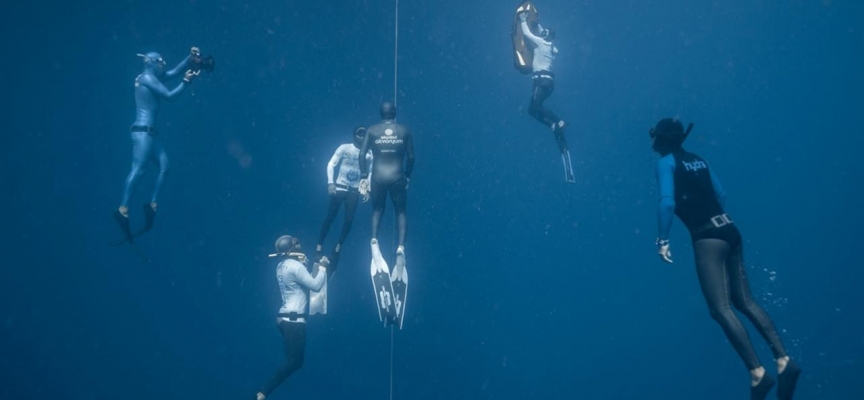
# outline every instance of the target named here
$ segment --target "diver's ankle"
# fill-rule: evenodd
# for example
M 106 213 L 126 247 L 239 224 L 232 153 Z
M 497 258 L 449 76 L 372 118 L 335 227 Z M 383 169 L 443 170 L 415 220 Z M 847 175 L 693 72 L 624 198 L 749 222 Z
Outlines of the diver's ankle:
M 128 207 L 126 206 L 121 206 L 118 208 L 118 212 L 124 217 L 128 218 Z
M 776 360 L 777 364 L 778 374 L 784 372 L 790 360 L 790 356 L 783 356 L 785 357 L 781 357 Z
M 761 366 L 754 369 L 750 370 L 751 378 L 751 386 L 754 387 L 758 386 L 761 381 L 764 377 L 765 375 L 765 371 L 764 367 L 761 367 Z
M 151 208 L 154 212 L 157 211 L 158 203 L 156 202 L 150 202 L 149 204 Z
M 263 393 L 259 392 L 256 395 L 256 400 L 265 400 L 266 397 Z

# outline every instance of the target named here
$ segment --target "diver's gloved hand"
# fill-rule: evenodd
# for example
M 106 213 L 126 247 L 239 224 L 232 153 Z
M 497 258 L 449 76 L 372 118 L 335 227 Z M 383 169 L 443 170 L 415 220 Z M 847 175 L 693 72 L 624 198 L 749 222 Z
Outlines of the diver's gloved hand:
M 364 203 L 368 201 L 370 196 L 370 182 L 368 178 L 366 179 L 361 179 L 360 183 L 359 184 L 358 190 L 361 196 Z
M 658 254 L 662 261 L 669 263 L 673 263 L 672 257 L 670 249 L 670 241 L 667 239 L 658 239 L 654 242 L 658 247 Z
M 190 55 L 195 56 L 200 56 L 200 50 L 198 47 L 194 46 L 192 46 L 190 51 Z
M 336 193 L 336 186 L 334 183 L 330 183 L 329 185 L 328 183 L 328 194 L 331 195 L 335 195 Z
M 518 16 L 521 22 L 525 22 L 527 21 L 528 13 L 526 12 L 522 12 L 518 14 Z
M 196 71 L 189 70 L 184 74 L 183 81 L 187 84 L 191 84 L 193 79 L 199 75 L 200 74 L 200 70 Z

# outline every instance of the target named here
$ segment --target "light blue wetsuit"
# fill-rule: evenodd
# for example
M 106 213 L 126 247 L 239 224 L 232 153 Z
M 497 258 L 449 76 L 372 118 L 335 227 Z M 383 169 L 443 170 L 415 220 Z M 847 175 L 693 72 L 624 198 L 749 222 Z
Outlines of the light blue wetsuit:
M 145 171 L 146 164 L 151 161 L 158 164 L 160 169 L 150 202 L 156 202 L 169 166 L 167 155 L 159 142 L 155 122 L 163 100 L 174 101 L 186 87 L 188 83 L 182 82 L 172 90 L 168 90 L 161 82 L 160 78 L 172 79 L 182 75 L 188 67 L 190 57 L 186 57 L 183 61 L 174 68 L 168 71 L 164 71 L 165 64 L 161 57 L 158 53 L 152 52 L 144 55 L 145 69 L 135 80 L 136 119 L 131 129 L 131 139 L 133 144 L 132 159 L 132 168 L 126 180 L 121 203 L 121 207 L 128 207 L 128 203 L 138 181 Z

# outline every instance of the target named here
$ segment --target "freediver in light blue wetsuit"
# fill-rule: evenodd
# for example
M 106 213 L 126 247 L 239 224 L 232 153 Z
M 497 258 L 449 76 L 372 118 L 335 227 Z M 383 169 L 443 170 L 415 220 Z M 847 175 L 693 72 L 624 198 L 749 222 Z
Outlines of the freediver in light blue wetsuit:
M 743 262 L 743 242 L 740 232 L 723 208 L 726 195 L 717 177 L 703 158 L 683 149 L 682 144 L 692 128 L 692 123 L 685 132 L 682 122 L 675 119 L 667 118 L 660 121 L 650 132 L 652 148 L 663 157 L 657 162 L 657 177 L 661 197 L 658 209 L 658 224 L 657 253 L 663 262 L 672 263 L 669 235 L 675 214 L 690 231 L 698 278 L 712 318 L 717 321 L 751 374 L 751 400 L 764 400 L 774 385 L 778 384 L 777 398 L 781 400 L 792 400 L 801 369 L 788 355 L 770 317 L 752 297 Z M 769 346 L 775 358 L 779 375 L 776 381 L 761 365 L 745 328 L 731 307 L 736 309 L 750 321 Z
M 155 220 L 158 196 L 168 169 L 168 158 L 158 139 L 158 132 L 155 126 L 158 113 L 162 102 L 175 100 L 200 72 L 199 68 L 190 68 L 190 59 L 200 60 L 200 50 L 196 47 L 192 47 L 190 54 L 173 69 L 165 71 L 166 63 L 158 52 L 137 55 L 143 58 L 144 70 L 135 80 L 136 119 L 130 130 L 133 145 L 132 154 L 132 168 L 126 180 L 120 207 L 113 214 L 122 230 L 126 241 L 133 243 L 133 238 L 150 230 Z M 160 168 L 150 202 L 144 205 L 145 226 L 133 236 L 130 228 L 128 204 L 138 182 L 150 162 L 158 164 Z M 182 81 L 172 91 L 165 87 L 161 80 L 176 78 L 183 73 Z

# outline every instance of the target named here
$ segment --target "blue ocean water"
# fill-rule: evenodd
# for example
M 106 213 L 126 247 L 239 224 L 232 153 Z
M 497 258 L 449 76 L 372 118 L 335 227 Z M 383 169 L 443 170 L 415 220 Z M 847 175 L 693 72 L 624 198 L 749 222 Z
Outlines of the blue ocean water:
M 805 371 L 799 383 L 798 399 L 864 399 L 858 379 L 864 371 L 863 266 L 857 252 L 864 222 L 862 178 L 864 4 L 852 1 L 537 1 L 543 23 L 557 30 L 556 90 L 547 105 L 567 120 L 577 184 L 565 185 L 552 135 L 526 114 L 531 81 L 513 69 L 509 25 L 517 2 L 402 1 L 399 5 L 399 120 L 414 130 L 417 161 L 409 192 L 408 267 L 411 281 L 405 327 L 394 334 L 392 399 L 746 399 L 749 374 L 709 314 L 698 288 L 686 231 L 676 221 L 672 237 L 675 265 L 661 264 L 655 253 L 657 188 L 647 130 L 660 118 L 672 116 L 697 124 L 686 147 L 708 158 L 730 196 L 727 207 L 744 235 L 751 285 Z M 0 399 L 238 399 L 250 397 L 282 362 L 281 340 L 272 320 L 280 302 L 268 253 L 277 235 L 291 233 L 311 249 L 326 210 L 326 161 L 356 125 L 375 123 L 379 102 L 393 98 L 394 1 L 242 2 L 225 1 L 34 1 L 1 5 L 4 91 L 2 150 L 2 266 L 0 272 Z M 269 398 L 390 399 L 390 331 L 379 324 L 368 276 L 369 204 L 361 205 L 330 290 L 329 314 L 309 321 L 306 365 Z M 158 121 L 172 166 L 154 230 L 138 242 L 155 262 L 143 264 L 128 247 L 107 246 L 120 235 L 112 219 L 131 160 L 128 127 L 134 119 L 133 79 L 141 70 L 136 53 L 159 50 L 172 66 L 194 45 L 217 58 L 217 71 L 199 78 L 177 102 L 165 106 Z M 149 191 L 149 174 L 133 200 L 133 222 Z M 774 372 L 767 347 L 751 329 L 761 359 Z M 341 225 L 341 217 L 331 229 L 331 243 Z M 392 214 L 386 213 L 384 231 L 389 232 Z

